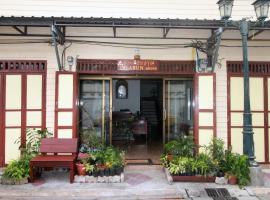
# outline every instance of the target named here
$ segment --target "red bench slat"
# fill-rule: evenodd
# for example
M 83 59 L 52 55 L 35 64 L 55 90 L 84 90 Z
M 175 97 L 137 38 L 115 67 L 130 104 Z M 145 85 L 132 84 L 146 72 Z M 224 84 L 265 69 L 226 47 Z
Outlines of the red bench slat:
M 49 161 L 72 161 L 76 159 L 76 155 L 58 155 L 56 156 L 52 155 L 48 155 L 44 156 L 41 155 L 37 156 L 30 161 L 36 162 L 34 161 L 44 161 L 42 162 Z
M 67 139 L 49 138 L 45 138 L 41 140 L 40 151 L 42 153 L 76 153 L 77 151 L 78 138 L 71 139 Z

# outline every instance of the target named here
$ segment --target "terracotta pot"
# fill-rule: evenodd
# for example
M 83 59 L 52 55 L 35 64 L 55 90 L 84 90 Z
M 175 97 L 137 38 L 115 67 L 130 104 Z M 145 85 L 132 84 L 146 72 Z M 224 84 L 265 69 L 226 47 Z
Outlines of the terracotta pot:
M 78 175 L 83 176 L 87 175 L 86 174 L 86 169 L 84 165 L 85 164 L 77 163 L 76 164 Z
M 167 154 L 167 157 L 168 161 L 172 161 L 173 159 L 173 155 L 171 154 Z
M 234 185 L 237 184 L 237 177 L 233 175 L 230 175 L 228 178 L 228 182 L 230 185 Z

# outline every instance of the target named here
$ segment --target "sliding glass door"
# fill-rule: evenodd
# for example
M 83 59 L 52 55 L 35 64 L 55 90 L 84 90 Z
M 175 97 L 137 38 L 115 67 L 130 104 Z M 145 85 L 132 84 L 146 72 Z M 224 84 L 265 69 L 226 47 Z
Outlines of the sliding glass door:
M 92 79 L 86 78 L 88 79 L 80 79 L 80 106 L 79 104 L 80 111 L 80 130 L 89 130 L 89 133 L 93 133 L 100 137 L 102 141 L 108 144 L 111 144 L 111 118 L 112 120 L 111 111 L 112 106 L 111 93 L 111 79 Z
M 165 143 L 172 139 L 175 139 L 184 135 L 188 135 L 192 134 L 193 126 L 193 80 L 180 80 L 164 79 L 163 82 L 163 142 Z

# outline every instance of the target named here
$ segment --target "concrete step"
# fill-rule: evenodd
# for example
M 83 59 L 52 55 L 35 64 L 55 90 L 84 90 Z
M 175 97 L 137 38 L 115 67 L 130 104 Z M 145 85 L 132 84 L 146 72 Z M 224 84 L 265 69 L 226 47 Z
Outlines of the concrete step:
M 159 170 L 163 168 L 163 166 L 161 165 L 126 165 L 125 168 L 125 170 Z
M 263 178 L 264 186 L 266 187 L 270 187 L 270 169 L 262 169 L 263 174 Z

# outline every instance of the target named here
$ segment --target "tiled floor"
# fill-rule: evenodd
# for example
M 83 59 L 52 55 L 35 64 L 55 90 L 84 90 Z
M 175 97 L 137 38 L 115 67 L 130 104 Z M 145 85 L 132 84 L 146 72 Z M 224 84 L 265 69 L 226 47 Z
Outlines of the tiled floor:
M 137 141 L 133 142 L 129 143 L 131 144 L 120 144 L 118 145 L 120 148 L 125 150 L 126 154 L 126 159 L 129 160 L 140 160 L 143 162 L 145 162 L 145 160 L 151 160 L 153 164 L 160 164 L 160 155 L 161 155 L 163 150 L 162 143 L 161 141 L 149 141 L 146 145 L 146 142 L 144 141 L 135 142 Z

